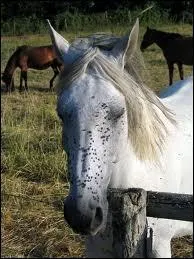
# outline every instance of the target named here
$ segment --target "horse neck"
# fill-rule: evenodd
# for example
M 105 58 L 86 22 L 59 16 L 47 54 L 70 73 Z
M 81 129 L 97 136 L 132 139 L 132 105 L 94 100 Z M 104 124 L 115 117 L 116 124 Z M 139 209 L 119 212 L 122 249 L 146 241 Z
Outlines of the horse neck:
M 125 189 L 132 188 L 141 188 L 146 190 L 159 191 L 168 191 L 177 192 L 177 187 L 178 181 L 173 184 L 172 180 L 174 176 L 172 175 L 173 169 L 173 163 L 167 165 L 167 161 L 171 160 L 165 155 L 161 157 L 161 163 L 148 163 L 141 161 L 134 155 L 132 151 L 128 149 L 125 153 L 123 159 L 116 164 L 114 170 L 113 168 L 112 173 L 111 180 L 109 186 L 111 188 L 121 188 Z M 174 154 L 167 152 L 168 156 L 174 161 Z M 178 180 L 178 175 L 177 178 Z
M 9 58 L 11 59 L 9 59 L 4 71 L 4 74 L 12 76 L 17 66 L 16 63 L 16 57 L 15 53 Z
M 177 154 L 170 152 L 171 148 L 172 150 L 171 143 L 174 138 L 177 139 L 176 136 L 177 132 L 175 129 L 176 127 L 163 115 L 161 111 L 158 111 L 158 115 L 167 127 L 168 128 L 169 136 L 166 136 L 167 140 L 166 144 L 163 151 L 160 155 L 159 161 L 143 161 L 138 158 L 134 151 L 130 142 L 130 138 L 124 141 L 123 145 L 120 145 L 119 152 L 121 154 L 119 162 L 113 164 L 111 169 L 112 173 L 111 179 L 109 187 L 114 188 L 136 188 L 151 189 L 156 191 L 160 190 L 164 191 L 169 189 L 169 184 L 171 175 L 173 171 L 173 169 L 171 173 L 171 168 L 168 161 L 171 161 L 173 166 L 174 157 Z M 165 178 L 163 174 L 167 171 L 169 172 L 165 174 Z
M 166 47 L 167 43 L 168 33 L 167 33 L 160 31 L 155 31 L 154 34 L 154 41 L 162 50 Z
M 138 187 L 139 180 L 137 179 L 144 179 L 146 172 L 146 168 L 145 164 L 140 161 L 139 160 L 131 148 L 129 141 L 128 140 L 128 144 L 119 152 L 122 154 L 121 158 L 119 162 L 113 165 L 112 172 L 111 180 L 109 186 L 109 187 L 114 188 L 123 188 Z M 137 170 L 138 167 L 138 172 Z

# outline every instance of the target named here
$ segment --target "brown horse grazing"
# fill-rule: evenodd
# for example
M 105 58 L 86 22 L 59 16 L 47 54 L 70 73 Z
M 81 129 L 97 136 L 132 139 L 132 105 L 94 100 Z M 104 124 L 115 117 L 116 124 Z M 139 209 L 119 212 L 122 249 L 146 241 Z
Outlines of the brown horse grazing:
M 151 44 L 155 43 L 162 49 L 164 56 L 166 59 L 169 71 L 169 85 L 171 85 L 173 81 L 173 76 L 174 64 L 175 62 L 178 66 L 180 78 L 182 80 L 184 79 L 183 72 L 183 64 L 188 65 L 193 65 L 193 37 L 191 37 L 183 36 L 177 33 L 169 33 L 152 29 L 151 30 L 148 26 L 147 29 L 144 35 L 143 40 L 140 47 L 142 51 L 146 48 L 150 46 Z
M 57 58 L 54 50 L 52 46 L 53 45 L 47 46 L 43 46 L 35 47 L 24 45 L 23 46 L 19 46 L 9 59 L 2 76 L 2 80 L 6 85 L 6 91 L 10 91 L 14 90 L 14 86 L 13 73 L 18 66 L 21 70 L 20 79 L 20 91 L 22 91 L 22 83 L 24 79 L 25 85 L 25 89 L 28 90 L 27 81 L 27 72 L 28 68 L 30 68 L 40 70 L 46 69 L 50 67 L 52 67 L 54 74 L 50 81 L 50 90 L 53 86 L 53 82 L 56 77 L 59 73 L 59 72 L 62 68 L 62 64 Z

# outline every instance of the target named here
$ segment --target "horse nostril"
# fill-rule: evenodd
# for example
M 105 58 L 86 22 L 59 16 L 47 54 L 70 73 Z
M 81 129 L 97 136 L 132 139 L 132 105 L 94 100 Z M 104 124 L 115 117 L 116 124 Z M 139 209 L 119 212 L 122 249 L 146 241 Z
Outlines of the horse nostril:
M 101 223 L 103 219 L 103 215 L 102 210 L 100 207 L 97 207 L 96 210 L 95 219 Z
M 95 213 L 92 223 L 92 229 L 96 229 L 102 224 L 103 220 L 103 212 L 101 208 L 99 207 L 97 207 Z
M 104 215 L 104 211 L 99 205 L 98 207 L 94 206 L 85 206 L 85 207 L 81 204 L 76 202 L 71 198 L 73 197 L 68 197 L 64 202 L 64 217 L 66 221 L 76 233 L 80 233 L 84 235 L 87 234 L 95 235 L 104 225 L 104 218 L 106 218 L 106 210 L 105 213 Z

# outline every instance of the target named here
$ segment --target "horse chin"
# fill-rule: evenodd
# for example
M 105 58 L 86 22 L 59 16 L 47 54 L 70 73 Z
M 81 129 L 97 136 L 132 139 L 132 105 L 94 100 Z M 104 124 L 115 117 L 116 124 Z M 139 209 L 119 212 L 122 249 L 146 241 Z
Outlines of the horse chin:
M 103 224 L 95 228 L 91 227 L 92 228 L 84 228 L 86 229 L 81 228 L 81 229 L 76 226 L 74 226 L 70 225 L 70 226 L 73 230 L 74 232 L 83 236 L 94 236 L 100 233 L 104 232 L 106 225 L 107 224 Z
M 102 203 L 88 203 L 88 206 L 85 207 L 84 205 L 87 204 L 87 200 L 83 206 L 83 202 L 79 200 L 75 199 L 74 197 L 70 195 L 64 201 L 64 217 L 69 226 L 73 229 L 73 231 L 79 234 L 84 235 L 91 235 L 93 236 L 102 231 L 105 229 L 107 221 L 108 203 L 108 201 L 104 199 Z
M 106 227 L 106 219 L 100 226 L 96 227 L 91 226 L 91 228 L 87 231 L 83 233 L 81 233 L 79 234 L 85 235 L 89 235 L 94 236 L 100 233 L 103 233 L 105 231 Z
M 94 223 L 94 226 L 92 221 L 91 227 L 90 234 L 92 236 L 94 236 L 99 233 L 103 233 L 105 231 L 107 220 L 107 215 L 105 219 L 105 217 L 103 217 L 103 220 L 101 224 L 97 226 L 96 227 Z
M 99 233 L 104 232 L 105 228 L 105 224 L 104 226 L 100 226 L 95 229 L 90 231 L 90 235 L 93 236 L 94 236 Z

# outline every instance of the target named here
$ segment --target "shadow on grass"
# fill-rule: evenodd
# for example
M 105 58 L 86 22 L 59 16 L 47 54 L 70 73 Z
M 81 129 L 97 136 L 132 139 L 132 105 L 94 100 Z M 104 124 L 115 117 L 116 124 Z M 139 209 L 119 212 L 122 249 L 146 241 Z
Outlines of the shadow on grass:
M 51 93 L 55 93 L 55 89 L 53 88 L 54 89 L 39 87 L 31 87 L 33 88 L 29 88 L 27 92 L 42 92 Z M 17 92 L 21 93 L 21 94 L 26 92 L 24 88 L 22 91 L 20 91 L 19 88 L 15 88 L 15 90 L 10 92 L 9 91 L 8 93 L 6 88 L 2 83 L 1 85 L 1 93 L 4 94 L 9 94 Z
M 39 87 L 33 87 L 29 90 L 31 91 L 35 91 L 44 92 L 52 92 L 50 93 L 54 92 L 54 89 Z

